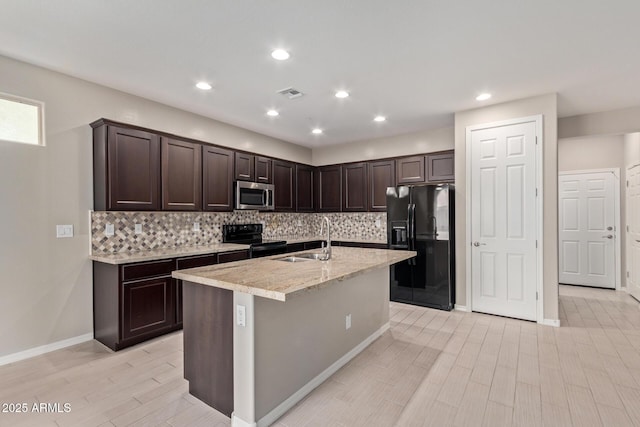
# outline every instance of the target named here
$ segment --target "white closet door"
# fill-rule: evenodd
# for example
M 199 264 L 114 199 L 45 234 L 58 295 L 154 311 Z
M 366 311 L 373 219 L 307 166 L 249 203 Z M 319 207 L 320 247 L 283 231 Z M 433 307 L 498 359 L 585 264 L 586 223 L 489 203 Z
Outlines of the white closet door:
M 536 296 L 537 286 L 536 215 L 536 179 L 535 166 L 536 122 L 528 122 L 475 130 L 471 131 L 471 183 L 471 271 L 472 310 L 530 320 L 537 320 L 537 305 Z
M 596 173 L 564 173 L 559 176 L 559 280 L 562 284 L 580 285 L 615 289 L 616 273 L 616 246 L 617 230 L 615 230 L 615 187 L 617 183 L 615 175 L 611 172 L 598 172 Z
M 626 193 L 627 215 L 627 224 L 629 228 L 627 236 L 627 269 L 629 273 L 627 280 L 627 286 L 629 291 L 636 299 L 640 300 L 640 165 L 636 165 L 627 169 L 627 177 L 628 185 Z

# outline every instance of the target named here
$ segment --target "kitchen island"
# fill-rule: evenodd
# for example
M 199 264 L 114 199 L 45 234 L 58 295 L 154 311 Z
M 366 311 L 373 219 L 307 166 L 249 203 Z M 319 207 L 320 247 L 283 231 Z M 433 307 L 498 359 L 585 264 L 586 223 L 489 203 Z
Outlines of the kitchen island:
M 174 272 L 173 277 L 184 281 L 184 343 L 185 377 L 189 382 L 190 393 L 232 418 L 232 426 L 268 426 L 388 329 L 389 325 L 389 266 L 415 256 L 416 252 L 336 247 L 329 261 L 302 259 L 294 253 Z M 294 262 L 284 260 L 293 256 Z

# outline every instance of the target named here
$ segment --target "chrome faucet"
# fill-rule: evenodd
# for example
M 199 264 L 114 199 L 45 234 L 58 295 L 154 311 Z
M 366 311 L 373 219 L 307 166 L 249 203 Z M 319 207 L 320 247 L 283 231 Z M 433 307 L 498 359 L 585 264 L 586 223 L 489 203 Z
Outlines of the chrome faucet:
M 321 223 L 320 235 L 323 235 L 324 231 L 324 225 L 326 221 L 327 235 L 326 240 L 322 242 L 322 255 L 323 255 L 321 260 L 329 260 L 331 257 L 331 224 L 329 219 L 327 216 L 323 216 Z

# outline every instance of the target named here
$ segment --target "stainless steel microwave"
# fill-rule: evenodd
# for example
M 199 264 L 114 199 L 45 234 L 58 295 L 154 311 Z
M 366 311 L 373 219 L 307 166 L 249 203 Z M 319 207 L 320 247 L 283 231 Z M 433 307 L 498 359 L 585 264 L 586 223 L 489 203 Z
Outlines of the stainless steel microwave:
M 275 185 L 241 181 L 237 181 L 235 191 L 235 209 L 264 210 L 274 210 L 274 186 Z

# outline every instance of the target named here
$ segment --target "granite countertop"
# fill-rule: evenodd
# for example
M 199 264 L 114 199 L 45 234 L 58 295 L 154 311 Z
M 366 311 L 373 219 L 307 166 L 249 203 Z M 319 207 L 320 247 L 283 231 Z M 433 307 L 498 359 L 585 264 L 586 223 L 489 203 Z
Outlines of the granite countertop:
M 297 254 L 278 255 L 178 271 L 173 271 L 173 277 L 182 280 L 254 295 L 275 300 L 284 301 L 293 294 L 337 282 L 414 257 L 417 252 L 395 250 L 342 247 L 333 247 L 330 261 L 311 260 L 298 262 L 285 262 L 276 259 Z M 319 252 L 315 250 L 302 252 Z
M 234 244 L 228 243 L 219 243 L 219 244 L 195 246 L 190 246 L 175 248 L 165 248 L 145 251 L 114 253 L 116 254 L 93 254 L 89 256 L 91 260 L 115 265 L 138 262 L 151 261 L 187 256 L 201 255 L 249 249 L 249 245 Z
M 249 249 L 249 245 L 244 245 L 228 243 L 218 243 L 210 245 L 190 246 L 174 248 L 164 248 L 145 251 L 125 252 L 110 254 L 93 254 L 89 256 L 91 260 L 115 265 L 138 262 L 151 261 L 186 256 L 191 256 Z M 319 236 L 277 236 L 268 238 L 271 240 L 284 240 L 289 244 L 316 241 L 323 239 Z M 350 238 L 344 239 L 335 237 L 332 241 L 364 243 L 375 243 L 386 244 L 386 241 Z

